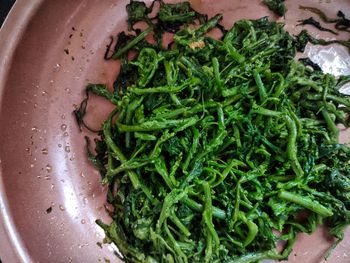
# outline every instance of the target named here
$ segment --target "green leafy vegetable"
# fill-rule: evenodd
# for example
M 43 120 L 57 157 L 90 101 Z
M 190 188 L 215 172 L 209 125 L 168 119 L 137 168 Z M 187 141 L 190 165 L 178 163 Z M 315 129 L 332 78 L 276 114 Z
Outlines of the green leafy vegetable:
M 310 17 L 310 18 L 302 20 L 297 21 L 300 23 L 297 25 L 311 25 L 316 28 L 320 30 L 321 31 L 329 32 L 335 35 L 338 35 L 338 33 L 330 29 L 322 27 L 321 24 L 312 17 Z
M 272 11 L 277 15 L 280 16 L 284 16 L 287 11 L 287 9 L 284 3 L 284 0 L 263 0 L 262 2 Z
M 350 51 L 350 41 L 342 40 L 330 40 L 318 39 L 310 35 L 307 30 L 302 30 L 299 34 L 296 39 L 296 44 L 297 50 L 303 52 L 307 43 L 309 43 L 309 42 L 315 45 L 323 45 L 325 46 L 333 44 L 338 44 L 343 46 L 349 49 Z
M 343 76 L 337 81 L 335 77 L 309 67 L 313 65 L 307 59 L 301 62 L 294 60 L 297 50 L 303 49 L 307 43 L 326 44 L 323 40 L 316 40 L 304 31 L 296 39 L 283 29 L 283 24 L 269 21 L 266 17 L 256 20 L 240 20 L 218 40 L 205 34 L 219 25 L 222 15 L 217 15 L 208 20 L 193 10 L 188 3 L 168 4 L 160 1 L 160 9 L 155 18 L 149 18 L 154 8 L 132 0 L 127 7 L 130 31 L 140 21 L 147 22 L 148 28 L 133 35 L 120 34 L 112 57 L 121 61 L 121 70 L 115 82 L 113 93 L 104 85 L 89 85 L 86 91 L 104 97 L 116 106 L 103 125 L 96 142 L 96 154 L 92 153 L 88 144 L 88 157 L 101 173 L 103 184 L 109 185 L 108 200 L 114 209 L 111 213 L 112 223 L 108 225 L 97 219 L 97 223 L 106 231 L 107 241 L 116 243 L 125 262 L 224 262 L 247 263 L 268 259 L 283 260 L 289 257 L 298 232 L 312 233 L 321 222 L 325 224 L 338 243 L 343 237 L 344 228 L 350 223 L 350 148 L 338 142 L 338 124 L 349 125 L 350 98 L 339 92 L 339 88 L 350 80 L 350 76 Z M 165 32 L 174 32 L 172 44 L 166 47 L 158 43 Z M 76 114 L 81 125 L 86 111 L 87 98 Z M 278 252 L 275 245 L 282 240 L 286 242 L 283 250 Z M 152 44 L 144 38 L 154 31 Z M 135 59 L 127 59 L 131 50 L 136 53 Z M 308 217 L 304 220 L 299 216 L 306 213 Z M 188 27 L 188 23 L 197 23 L 197 26 Z M 284 235 L 277 235 L 274 230 L 280 231 Z
M 323 22 L 328 23 L 333 23 L 335 24 L 335 28 L 340 31 L 345 31 L 350 32 L 350 20 L 346 18 L 344 13 L 340 10 L 339 10 L 337 14 L 338 18 L 333 19 L 328 17 L 326 14 L 319 9 L 314 7 L 302 6 L 300 4 L 299 9 L 309 11 L 317 15 L 321 18 Z

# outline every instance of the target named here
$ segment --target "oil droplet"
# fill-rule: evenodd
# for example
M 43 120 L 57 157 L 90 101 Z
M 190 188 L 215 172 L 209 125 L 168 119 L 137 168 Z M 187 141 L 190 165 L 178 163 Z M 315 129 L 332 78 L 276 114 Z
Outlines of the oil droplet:
M 53 184 L 51 184 L 51 188 L 50 186 L 51 190 L 53 190 L 55 189 L 55 185 Z
M 62 124 L 61 127 L 61 128 L 62 131 L 66 131 L 67 127 L 67 125 L 66 124 Z
M 38 106 L 38 104 L 36 103 L 34 103 L 34 108 L 37 108 Z
M 69 95 L 71 92 L 72 91 L 68 88 L 65 88 L 65 90 Z
M 48 153 L 48 149 L 47 148 L 43 148 L 42 150 L 42 154 L 47 155 Z
M 62 146 L 62 144 L 58 144 L 58 147 L 61 148 Z
M 50 173 L 52 169 L 52 166 L 48 164 L 47 164 L 45 168 L 48 173 Z
M 42 91 L 42 96 L 48 95 L 47 94 L 47 92 L 46 91 Z
M 34 168 L 34 164 L 30 164 L 30 168 Z
M 83 172 L 81 172 L 80 175 L 81 177 L 85 178 L 85 176 Z
M 63 205 L 59 205 L 59 209 L 62 211 L 65 211 L 65 207 L 64 209 Z
M 33 131 L 38 132 L 40 130 L 35 126 L 34 126 L 30 129 Z
M 65 115 L 63 113 L 61 116 L 62 119 L 65 119 Z
M 68 137 L 69 136 L 68 132 L 64 132 L 63 135 L 64 137 Z
M 65 150 L 68 154 L 70 151 L 70 147 L 69 146 L 65 146 Z
M 45 180 L 51 180 L 51 176 L 49 175 L 45 175 Z
M 80 248 L 80 249 L 84 247 L 90 245 L 87 243 L 83 244 L 82 244 L 77 247 Z
M 81 222 L 81 224 L 85 224 L 86 223 L 85 219 L 82 219 Z

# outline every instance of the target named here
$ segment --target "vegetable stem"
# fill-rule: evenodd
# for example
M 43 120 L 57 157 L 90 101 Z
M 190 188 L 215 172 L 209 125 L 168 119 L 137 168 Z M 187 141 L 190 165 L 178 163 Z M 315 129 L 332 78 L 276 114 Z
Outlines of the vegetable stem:
M 314 212 L 324 217 L 329 217 L 333 215 L 333 212 L 329 209 L 320 204 L 315 201 L 311 200 L 310 198 L 306 197 L 300 195 L 285 191 L 280 191 L 278 195 L 280 198 L 290 202 L 292 202 L 297 204 L 308 209 L 309 210 Z

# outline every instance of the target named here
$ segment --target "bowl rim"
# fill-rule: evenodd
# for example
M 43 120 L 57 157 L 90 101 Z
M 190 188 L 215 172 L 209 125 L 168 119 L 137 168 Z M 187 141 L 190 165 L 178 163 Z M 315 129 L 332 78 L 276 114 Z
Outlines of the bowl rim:
M 0 29 L 0 109 L 1 111 L 3 95 L 6 87 L 7 76 L 12 64 L 12 60 L 19 42 L 23 36 L 29 24 L 31 19 L 44 1 L 45 0 L 17 0 L 13 6 Z M 26 249 L 14 224 L 8 203 L 5 189 L 3 181 L 3 177 L 6 175 L 2 173 L 1 156 L 0 157 L 0 238 L 0 257 L 3 262 L 32 262 L 31 258 Z

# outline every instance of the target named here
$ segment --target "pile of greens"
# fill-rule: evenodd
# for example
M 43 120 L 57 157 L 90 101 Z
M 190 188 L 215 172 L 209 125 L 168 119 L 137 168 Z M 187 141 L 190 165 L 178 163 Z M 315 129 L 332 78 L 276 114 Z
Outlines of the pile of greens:
M 104 123 L 97 139 L 95 153 L 89 150 L 89 158 L 101 172 L 103 183 L 109 185 L 108 202 L 113 205 L 111 225 L 96 221 L 106 231 L 107 241 L 116 244 L 126 262 L 257 262 L 263 259 L 288 259 L 298 233 L 312 233 L 320 224 L 325 224 L 338 243 L 342 239 L 344 230 L 350 222 L 350 148 L 338 142 L 338 124 L 349 125 L 350 98 L 340 93 L 339 89 L 350 79 L 344 76 L 336 80 L 334 76 L 322 73 L 317 67 L 312 68 L 294 59 L 297 49 L 302 50 L 310 38 L 303 36 L 295 38 L 283 29 L 283 24 L 271 22 L 266 18 L 237 21 L 228 32 L 220 26 L 221 14 L 209 19 L 193 10 L 188 3 L 166 4 L 159 0 L 159 11 L 155 17 L 150 18 L 153 8 L 132 0 L 127 7 L 130 33 L 120 33 L 112 55 L 106 54 L 106 58 L 120 59 L 121 69 L 111 93 L 104 84 L 90 84 L 86 92 L 103 96 L 116 106 Z M 80 124 L 84 125 L 83 118 L 88 100 L 84 101 L 75 113 Z M 218 27 L 223 35 L 218 38 L 211 38 L 206 33 Z M 164 34 L 173 33 L 173 40 L 168 46 L 163 40 Z M 147 24 L 145 31 L 134 28 L 136 23 L 141 21 Z M 277 251 L 276 246 L 278 241 L 284 241 L 283 251 Z

